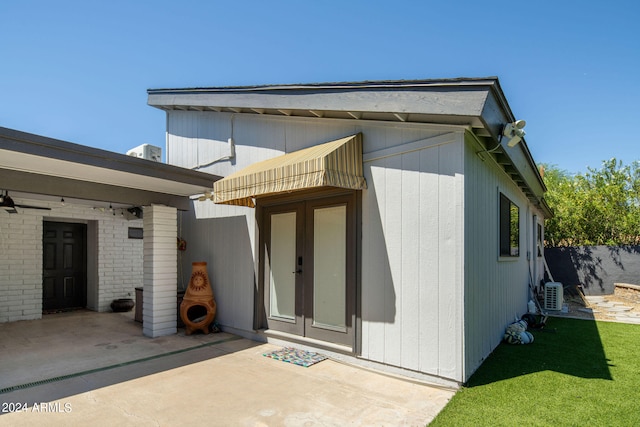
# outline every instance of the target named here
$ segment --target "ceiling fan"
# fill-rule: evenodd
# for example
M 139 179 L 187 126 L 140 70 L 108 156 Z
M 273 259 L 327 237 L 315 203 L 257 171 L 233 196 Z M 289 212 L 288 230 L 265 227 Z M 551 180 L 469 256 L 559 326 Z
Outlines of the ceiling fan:
M 16 208 L 29 209 L 48 210 L 52 208 L 27 205 L 21 205 L 15 204 L 12 198 L 8 196 L 8 191 L 5 191 L 4 195 L 0 193 L 0 207 L 3 207 L 9 213 L 17 213 Z

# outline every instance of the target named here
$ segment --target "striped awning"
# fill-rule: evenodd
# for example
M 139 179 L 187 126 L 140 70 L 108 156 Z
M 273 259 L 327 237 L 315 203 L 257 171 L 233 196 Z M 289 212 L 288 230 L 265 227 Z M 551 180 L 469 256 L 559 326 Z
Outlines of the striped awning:
M 366 188 L 366 182 L 363 174 L 362 151 L 362 138 L 361 133 L 301 150 L 256 163 L 245 168 L 214 183 L 214 203 L 254 207 L 253 197 L 274 194 L 327 186 L 360 190 Z

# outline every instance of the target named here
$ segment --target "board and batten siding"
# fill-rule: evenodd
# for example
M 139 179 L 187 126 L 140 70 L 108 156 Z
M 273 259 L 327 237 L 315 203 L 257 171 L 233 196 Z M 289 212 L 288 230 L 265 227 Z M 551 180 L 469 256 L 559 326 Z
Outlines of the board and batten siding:
M 507 325 L 526 313 L 529 296 L 528 282 L 529 278 L 527 252 L 532 251 L 535 244 L 533 240 L 534 214 L 542 222 L 543 214 L 536 209 L 516 185 L 488 154 L 476 154 L 482 150 L 472 136 L 466 135 L 465 156 L 465 220 L 464 257 L 465 261 L 464 276 L 464 322 L 465 382 L 501 341 Z M 499 200 L 501 192 L 519 207 L 520 229 L 520 256 L 513 258 L 499 258 Z M 540 263 L 536 256 L 534 262 Z
M 361 132 L 363 136 L 364 167 L 368 188 L 362 192 L 362 214 L 361 329 L 359 333 L 360 358 L 412 371 L 459 381 L 462 376 L 462 329 L 463 184 L 463 132 L 454 126 L 281 117 L 209 112 L 169 111 L 168 116 L 167 163 L 190 167 L 209 164 L 199 170 L 223 176 L 262 160 Z M 194 212 L 184 213 L 178 231 L 188 241 L 187 250 L 182 256 L 182 276 L 187 280 L 191 261 L 206 261 L 218 306 L 218 322 L 239 331 L 252 331 L 254 294 L 257 278 L 257 233 L 254 209 L 194 201 Z M 228 138 L 233 138 L 236 146 L 235 161 L 210 162 L 229 154 Z
M 362 357 L 375 361 L 434 376 L 460 381 L 462 372 L 462 267 L 463 211 L 462 134 L 452 134 L 426 139 L 419 144 L 409 144 L 365 155 L 364 165 L 368 188 L 363 194 L 362 281 Z
M 187 250 L 179 253 L 179 287 L 187 288 L 190 278 L 192 262 L 202 261 L 207 262 L 207 269 L 216 302 L 216 322 L 234 330 L 239 333 L 253 330 L 254 293 L 257 277 L 254 270 L 254 235 L 255 222 L 253 209 L 231 206 L 214 205 L 211 201 L 199 202 L 194 200 L 194 210 L 187 212 L 180 212 L 178 230 L 180 236 L 187 241 Z

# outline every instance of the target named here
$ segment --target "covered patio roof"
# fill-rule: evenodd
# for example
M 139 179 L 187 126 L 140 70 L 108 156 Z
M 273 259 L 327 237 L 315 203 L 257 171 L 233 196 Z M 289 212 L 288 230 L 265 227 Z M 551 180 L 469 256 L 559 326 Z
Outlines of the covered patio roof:
M 213 183 L 222 177 L 214 175 L 72 143 L 16 130 L 0 127 L 0 189 L 10 191 L 87 200 L 117 203 L 141 206 L 155 204 L 171 206 L 181 210 L 189 210 L 191 196 L 209 191 L 213 188 Z

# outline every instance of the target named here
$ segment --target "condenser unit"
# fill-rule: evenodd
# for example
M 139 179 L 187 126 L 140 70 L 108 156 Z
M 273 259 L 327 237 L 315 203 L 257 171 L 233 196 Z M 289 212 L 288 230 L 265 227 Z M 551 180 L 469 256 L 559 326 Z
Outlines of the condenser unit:
M 550 282 L 545 284 L 544 299 L 545 310 L 551 310 L 558 311 L 562 310 L 563 304 L 563 287 L 562 283 L 556 282 Z
M 157 162 L 161 162 L 162 148 L 148 144 L 143 144 L 139 146 L 132 149 L 128 150 L 126 154 L 130 156 L 140 158 Z

